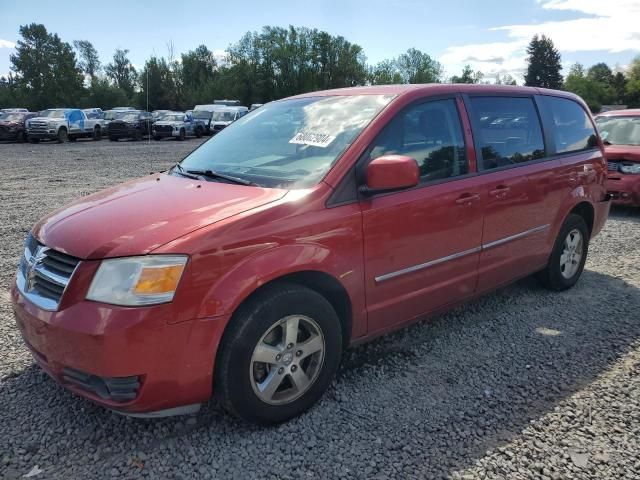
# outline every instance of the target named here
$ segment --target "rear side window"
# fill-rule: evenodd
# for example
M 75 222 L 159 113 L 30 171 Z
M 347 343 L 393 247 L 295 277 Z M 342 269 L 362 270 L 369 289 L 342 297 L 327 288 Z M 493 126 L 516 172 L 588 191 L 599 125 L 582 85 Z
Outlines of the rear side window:
M 481 170 L 488 170 L 537 160 L 545 157 L 545 150 L 540 121 L 533 100 L 529 98 L 503 97 L 471 97 L 474 133 L 480 145 L 481 155 L 479 166 Z
M 556 149 L 556 153 L 562 153 L 575 152 L 592 149 L 597 147 L 597 138 L 595 130 L 588 115 L 582 107 L 576 102 L 570 99 L 548 96 L 544 96 L 543 100 L 551 115 L 553 123 L 552 126 Z
M 421 182 L 435 181 L 463 175 L 468 173 L 468 163 L 460 120 L 455 101 L 451 99 L 432 101 L 412 106 L 397 115 L 384 129 L 376 139 L 370 151 L 370 160 L 374 159 L 384 155 L 404 155 L 414 158 L 419 165 Z

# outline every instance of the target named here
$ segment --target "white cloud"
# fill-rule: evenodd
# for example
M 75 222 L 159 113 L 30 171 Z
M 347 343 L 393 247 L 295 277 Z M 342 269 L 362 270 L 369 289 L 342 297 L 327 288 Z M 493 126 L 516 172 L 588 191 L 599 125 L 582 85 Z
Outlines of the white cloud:
M 5 48 L 12 49 L 16 47 L 16 44 L 13 42 L 8 40 L 0 39 L 0 48 Z
M 614 53 L 630 50 L 640 51 L 640 2 L 635 0 L 537 0 L 544 10 L 573 11 L 582 14 L 581 18 L 559 21 L 553 21 L 536 24 L 520 24 L 495 27 L 490 31 L 505 31 L 510 41 L 449 47 L 439 60 L 455 73 L 466 64 L 470 64 L 473 68 L 482 70 L 489 78 L 497 73 L 508 73 L 521 80 L 526 64 L 526 46 L 534 34 L 543 34 L 549 36 L 560 52 L 600 51 Z

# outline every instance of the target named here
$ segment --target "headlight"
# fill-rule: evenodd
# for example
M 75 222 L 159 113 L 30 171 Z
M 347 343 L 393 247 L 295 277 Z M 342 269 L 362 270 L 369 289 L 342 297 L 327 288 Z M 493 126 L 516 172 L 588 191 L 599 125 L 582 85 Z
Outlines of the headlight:
M 624 164 L 620 166 L 620 171 L 627 174 L 640 174 L 640 163 L 638 164 L 624 165 Z
M 140 306 L 171 302 L 187 261 L 187 256 L 150 255 L 145 256 L 110 259 L 103 260 L 94 277 L 87 295 L 87 299 L 116 305 L 131 306 Z

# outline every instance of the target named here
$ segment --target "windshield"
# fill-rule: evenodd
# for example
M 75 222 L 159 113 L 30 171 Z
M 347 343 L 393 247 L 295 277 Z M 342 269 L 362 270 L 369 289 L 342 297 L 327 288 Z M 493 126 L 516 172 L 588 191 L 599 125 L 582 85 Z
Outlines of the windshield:
M 640 117 L 636 116 L 603 116 L 596 119 L 596 123 L 600 132 L 603 141 L 616 145 L 632 145 L 636 146 L 640 145 Z
M 135 121 L 138 120 L 139 114 L 137 113 L 123 113 L 118 116 L 118 119 L 127 122 Z
M 64 118 L 64 111 L 62 110 L 46 110 L 42 112 L 41 113 L 40 117 L 57 118 Z
M 159 118 L 160 121 L 166 121 L 181 122 L 185 119 L 183 114 L 161 114 Z
M 212 121 L 216 121 L 229 122 L 233 121 L 236 112 L 228 111 L 214 111 L 212 117 Z
M 195 110 L 193 113 L 194 118 L 201 119 L 210 119 L 212 116 L 212 112 L 204 110 Z
M 24 118 L 24 114 L 18 113 L 5 113 L 7 114 L 2 114 L 0 117 L 1 120 L 8 121 L 20 121 Z
M 105 111 L 103 115 L 104 120 L 113 120 L 120 117 L 123 113 L 124 112 L 118 111 Z
M 369 123 L 391 100 L 394 96 L 382 95 L 361 95 L 353 96 L 314 97 L 285 100 L 266 105 L 234 122 L 185 158 L 181 165 L 186 170 L 210 170 L 244 179 L 266 187 L 307 188 L 319 182 L 343 152 Z

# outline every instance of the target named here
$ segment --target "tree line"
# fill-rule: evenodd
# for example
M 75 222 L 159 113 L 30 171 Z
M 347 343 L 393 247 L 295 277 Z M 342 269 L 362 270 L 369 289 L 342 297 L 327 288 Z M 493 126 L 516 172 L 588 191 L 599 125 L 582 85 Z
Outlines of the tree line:
M 394 58 L 384 60 L 374 65 L 367 64 L 363 48 L 339 36 L 334 36 L 324 31 L 302 27 L 264 27 L 260 32 L 248 32 L 237 42 L 228 47 L 225 61 L 218 62 L 212 51 L 202 45 L 177 57 L 169 43 L 167 56 L 151 56 L 139 71 L 130 62 L 128 49 L 116 49 L 109 63 L 103 64 L 94 46 L 87 40 L 64 41 L 55 33 L 49 33 L 43 24 L 21 25 L 15 54 L 11 55 L 11 74 L 0 79 L 0 107 L 26 107 L 33 111 L 55 106 L 102 107 L 132 105 L 141 108 L 182 110 L 217 99 L 228 98 L 239 99 L 243 104 L 262 103 L 292 95 L 317 90 L 364 85 L 443 82 L 517 84 L 510 75 L 488 77 L 466 65 L 458 76 L 445 77 L 443 65 L 423 51 L 412 48 Z M 640 56 L 624 71 L 614 71 L 605 63 L 597 63 L 587 69 L 579 64 L 572 66 L 566 77 L 562 76 L 561 57 L 550 38 L 535 35 L 529 44 L 525 85 L 569 90 L 583 97 L 595 113 L 605 104 L 623 104 L 633 107 L 640 106 Z

